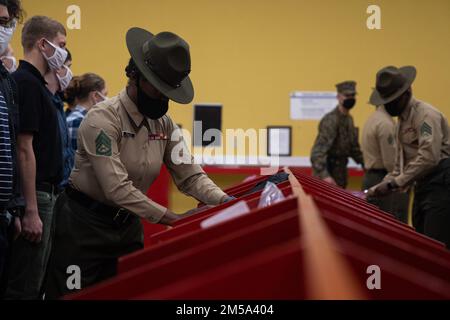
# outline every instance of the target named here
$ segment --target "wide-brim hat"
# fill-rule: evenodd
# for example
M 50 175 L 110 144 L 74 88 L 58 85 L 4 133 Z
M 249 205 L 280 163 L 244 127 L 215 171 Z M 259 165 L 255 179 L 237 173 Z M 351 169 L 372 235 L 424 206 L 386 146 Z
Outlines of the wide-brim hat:
M 134 27 L 127 31 L 126 41 L 129 52 L 137 67 L 147 81 L 169 99 L 182 104 L 188 104 L 193 100 L 194 94 L 194 89 L 189 76 L 191 69 L 191 64 L 189 46 L 184 40 L 174 33 L 168 32 L 162 32 L 155 35 L 141 28 Z
M 406 66 L 399 68 L 393 66 L 389 66 L 382 69 L 377 73 L 376 80 L 376 86 L 373 90 L 369 103 L 376 106 L 383 105 L 393 101 L 399 97 L 410 88 L 416 77 L 417 72 L 415 67 L 411 66 Z

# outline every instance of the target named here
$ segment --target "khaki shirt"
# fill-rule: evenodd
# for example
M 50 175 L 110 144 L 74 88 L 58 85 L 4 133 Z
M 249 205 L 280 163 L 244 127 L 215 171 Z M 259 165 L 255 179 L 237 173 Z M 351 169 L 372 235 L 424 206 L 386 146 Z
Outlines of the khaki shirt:
M 408 106 L 400 116 L 396 129 L 396 139 L 397 143 L 396 158 L 394 172 L 386 177 L 395 177 L 395 182 L 401 187 L 407 186 L 423 177 L 434 169 L 439 163 L 442 160 L 450 157 L 450 143 L 448 122 L 442 113 L 427 103 L 412 98 Z
M 149 199 L 145 194 L 149 187 L 158 176 L 162 163 L 166 165 L 173 179 L 179 190 L 207 204 L 214 205 L 221 203 L 227 195 L 210 180 L 199 165 L 194 165 L 191 154 L 183 154 L 184 158 L 192 161 L 188 164 L 175 164 L 172 160 L 172 151 L 179 153 L 185 144 L 178 128 L 167 115 L 155 121 L 143 117 L 124 89 L 118 96 L 100 103 L 91 109 L 82 122 L 78 132 L 78 148 L 75 160 L 75 166 L 70 177 L 70 182 L 73 187 L 100 202 L 124 208 L 137 215 L 154 223 L 158 223 L 168 209 Z M 179 141 L 170 141 L 173 134 L 181 137 Z M 148 121 L 147 127 L 144 120 Z
M 369 170 L 372 169 L 384 169 L 391 173 L 394 169 L 395 155 L 395 122 L 392 117 L 388 114 L 383 106 L 379 106 L 375 112 L 370 115 L 364 127 L 362 137 L 362 152 L 363 150 L 365 168 Z

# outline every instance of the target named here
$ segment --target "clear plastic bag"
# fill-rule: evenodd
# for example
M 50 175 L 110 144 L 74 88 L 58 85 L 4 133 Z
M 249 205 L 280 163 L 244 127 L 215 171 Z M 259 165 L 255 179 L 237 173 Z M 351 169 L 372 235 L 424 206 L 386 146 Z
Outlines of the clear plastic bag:
M 258 208 L 263 208 L 272 205 L 285 199 L 285 197 L 281 191 L 277 186 L 277 185 L 271 182 L 267 182 L 261 194 L 260 201 L 259 200 Z

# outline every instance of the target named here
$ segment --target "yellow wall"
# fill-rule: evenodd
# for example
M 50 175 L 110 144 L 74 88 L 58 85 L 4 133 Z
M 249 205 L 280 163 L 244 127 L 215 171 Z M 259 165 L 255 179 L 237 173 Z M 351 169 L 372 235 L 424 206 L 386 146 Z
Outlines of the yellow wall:
M 433 104 L 450 118 L 450 99 L 448 95 L 450 80 L 450 0 L 378 0 L 374 1 L 354 0 L 225 0 L 22 0 L 28 15 L 45 14 L 64 22 L 67 18 L 66 7 L 76 3 L 82 9 L 82 30 L 68 31 L 68 46 L 74 55 L 74 73 L 95 72 L 106 78 L 111 95 L 116 94 L 125 84 L 124 68 L 129 57 L 124 41 L 126 31 L 133 26 L 140 26 L 155 33 L 166 30 L 178 33 L 190 43 L 192 56 L 192 77 L 196 90 L 195 102 L 219 102 L 224 104 L 223 128 L 264 128 L 268 125 L 293 125 L 293 156 L 308 156 L 317 130 L 317 121 L 290 121 L 289 116 L 289 93 L 296 90 L 334 91 L 334 83 L 351 78 L 358 82 L 359 102 L 353 113 L 357 125 L 361 128 L 372 109 L 367 103 L 377 70 L 386 65 L 415 65 L 418 69 L 418 77 L 413 87 L 417 97 Z M 192 127 L 192 107 L 172 104 L 170 114 L 189 131 Z M 367 8 L 371 4 L 380 5 L 382 12 L 382 30 L 371 31 L 366 28 Z M 12 41 L 20 57 L 19 31 Z
M 74 56 L 74 73 L 97 72 L 106 79 L 112 96 L 122 89 L 126 81 L 123 70 L 129 56 L 124 41 L 128 27 L 139 26 L 157 32 L 168 30 L 178 33 L 190 43 L 193 63 L 192 77 L 196 90 L 195 102 L 220 102 L 224 104 L 223 128 L 264 128 L 268 125 L 293 125 L 293 156 L 308 156 L 316 133 L 317 121 L 293 121 L 289 119 L 289 93 L 296 90 L 333 90 L 336 82 L 351 78 L 358 82 L 359 102 L 353 112 L 357 126 L 362 126 L 372 108 L 366 103 L 378 69 L 389 64 L 399 65 L 412 64 L 418 68 L 418 77 L 414 85 L 416 96 L 433 104 L 450 117 L 450 99 L 448 95 L 450 80 L 450 0 L 384 0 L 380 1 L 346 0 L 226 0 L 75 0 L 22 0 L 28 15 L 45 14 L 64 22 L 67 18 L 66 7 L 72 4 L 80 5 L 82 13 L 82 29 L 68 31 L 68 45 Z M 366 27 L 366 9 L 369 4 L 378 4 L 382 11 L 382 30 L 369 31 Z M 192 107 L 172 104 L 170 114 L 189 131 L 192 127 Z M 13 43 L 20 56 L 20 32 L 16 32 Z

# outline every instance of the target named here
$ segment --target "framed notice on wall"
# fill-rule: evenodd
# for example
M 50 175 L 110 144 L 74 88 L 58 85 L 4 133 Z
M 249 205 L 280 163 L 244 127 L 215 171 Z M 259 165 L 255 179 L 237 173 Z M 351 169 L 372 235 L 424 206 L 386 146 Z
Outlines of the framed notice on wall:
M 331 111 L 336 107 L 338 103 L 336 95 L 336 92 L 293 92 L 290 97 L 290 116 L 292 120 L 319 120 L 327 113 Z
M 292 128 L 289 126 L 267 126 L 267 156 L 292 156 Z

